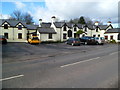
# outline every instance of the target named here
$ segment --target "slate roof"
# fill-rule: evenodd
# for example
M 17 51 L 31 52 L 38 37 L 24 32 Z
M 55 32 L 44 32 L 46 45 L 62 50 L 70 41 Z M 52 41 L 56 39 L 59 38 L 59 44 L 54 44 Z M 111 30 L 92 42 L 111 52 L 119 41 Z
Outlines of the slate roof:
M 6 22 L 9 24 L 11 25 L 9 26 L 15 27 L 18 23 L 22 23 L 24 27 L 27 27 L 26 22 L 22 21 L 13 20 L 5 19 L 0 19 L 0 25 L 1 27 L 3 23 Z
M 27 25 L 27 29 L 30 30 L 35 30 L 40 26 L 38 25 Z
M 96 28 L 96 26 L 94 25 L 89 25 L 88 23 L 87 27 L 92 30 L 95 30 Z
M 62 28 L 62 26 L 66 23 L 64 22 L 56 22 L 53 24 L 57 27 L 55 28 Z
M 98 27 L 102 30 L 106 30 L 108 27 L 108 25 L 98 25 Z
M 72 28 L 74 24 L 70 23 L 66 23 L 66 25 L 70 28 Z
M 77 24 L 77 27 L 80 29 L 84 28 L 83 27 L 83 25 L 81 24 Z
M 46 28 L 42 27 L 44 28 L 41 27 L 39 28 L 38 29 L 38 30 L 40 33 L 47 34 L 49 33 L 56 34 L 55 30 L 52 28 Z
M 43 22 L 41 25 L 41 27 L 48 27 L 46 28 L 51 27 L 51 23 L 47 23 Z
M 104 33 L 120 33 L 120 28 L 114 28 L 113 29 L 109 29 Z

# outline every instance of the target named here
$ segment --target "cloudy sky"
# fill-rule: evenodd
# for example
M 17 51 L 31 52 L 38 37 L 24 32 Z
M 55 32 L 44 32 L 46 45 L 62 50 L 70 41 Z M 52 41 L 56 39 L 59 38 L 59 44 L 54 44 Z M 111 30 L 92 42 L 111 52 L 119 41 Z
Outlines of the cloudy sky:
M 41 19 L 45 22 L 47 22 L 51 21 L 51 17 L 54 16 L 55 16 L 60 20 L 68 20 L 76 18 L 80 18 L 78 17 L 83 16 L 91 18 L 93 20 L 97 20 L 102 22 L 105 23 L 110 20 L 113 24 L 117 24 L 118 22 L 118 1 L 120 0 L 99 0 L 101 1 L 95 0 L 18 0 L 5 0 L 1 2 L 2 6 L 2 11 L 0 15 L 3 18 L 8 18 L 13 11 L 16 10 L 21 10 L 23 12 L 27 12 L 31 14 L 31 16 L 33 16 L 35 22 L 37 23 L 39 19 Z

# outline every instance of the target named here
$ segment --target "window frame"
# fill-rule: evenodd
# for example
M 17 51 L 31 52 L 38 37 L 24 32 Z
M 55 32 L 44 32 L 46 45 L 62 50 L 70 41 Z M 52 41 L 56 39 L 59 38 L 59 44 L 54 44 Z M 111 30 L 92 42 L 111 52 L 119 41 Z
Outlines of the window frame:
M 63 31 L 67 31 L 67 27 L 65 25 L 63 28 Z
M 4 36 L 7 40 L 8 38 L 9 40 L 8 33 L 4 33 Z M 5 35 L 6 34 L 8 35 Z
M 22 33 L 18 33 L 18 39 L 22 39 Z M 20 35 L 21 35 L 21 36 L 20 37 Z
M 113 35 L 110 35 L 110 40 L 113 40 Z
M 65 33 L 63 33 L 63 39 L 67 39 L 67 34 Z
M 4 29 L 8 29 L 8 24 L 4 24 Z
M 18 30 L 22 30 L 22 25 L 18 25 Z
M 51 33 L 48 34 L 48 39 L 53 39 L 53 34 Z

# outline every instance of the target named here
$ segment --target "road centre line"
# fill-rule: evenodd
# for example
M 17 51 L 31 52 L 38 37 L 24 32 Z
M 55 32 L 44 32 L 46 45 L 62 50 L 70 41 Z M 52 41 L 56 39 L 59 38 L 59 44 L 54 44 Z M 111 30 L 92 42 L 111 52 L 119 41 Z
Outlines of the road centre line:
M 118 53 L 119 52 L 114 52 L 112 53 L 108 54 L 111 55 Z
M 99 58 L 101 57 L 98 57 L 90 59 L 77 62 L 69 64 L 67 64 L 59 67 L 61 67 L 61 68 L 73 65 L 81 63 L 91 61 Z
M 18 76 L 7 77 L 9 78 L 0 79 L 0 81 L 3 81 L 12 79 L 22 77 L 25 75 L 16 75 Z

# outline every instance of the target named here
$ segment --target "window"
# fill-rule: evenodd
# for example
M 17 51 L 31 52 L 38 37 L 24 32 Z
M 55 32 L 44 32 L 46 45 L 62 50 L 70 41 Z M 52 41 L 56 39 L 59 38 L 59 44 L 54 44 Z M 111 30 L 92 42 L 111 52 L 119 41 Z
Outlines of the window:
M 63 31 L 67 31 L 67 29 L 65 25 L 63 28 Z
M 100 37 L 100 34 L 97 36 Z
M 70 30 L 68 30 L 68 37 L 72 37 L 72 31 Z
M 87 27 L 85 27 L 85 32 L 87 32 Z
M 120 32 L 118 35 L 118 40 L 120 40 Z
M 77 31 L 77 29 L 78 28 L 74 27 L 74 31 Z
M 75 32 L 74 34 L 74 38 L 76 38 L 77 37 Z
M 66 35 L 68 35 L 64 33 L 63 35 L 63 39 L 67 39 Z
M 110 39 L 113 40 L 113 36 L 114 35 L 110 36 Z
M 5 38 L 9 39 L 8 38 L 8 33 L 4 33 Z
M 105 39 L 108 40 L 108 36 L 105 36 Z
M 22 39 L 22 33 L 18 33 L 18 39 Z
M 22 30 L 22 26 L 20 25 L 18 25 L 18 30 Z
M 52 39 L 52 33 L 49 33 L 49 39 Z
M 98 27 L 96 27 L 96 32 L 98 32 Z
M 4 29 L 8 29 L 8 25 L 6 24 L 4 24 Z

